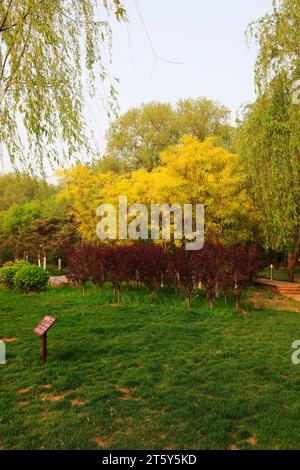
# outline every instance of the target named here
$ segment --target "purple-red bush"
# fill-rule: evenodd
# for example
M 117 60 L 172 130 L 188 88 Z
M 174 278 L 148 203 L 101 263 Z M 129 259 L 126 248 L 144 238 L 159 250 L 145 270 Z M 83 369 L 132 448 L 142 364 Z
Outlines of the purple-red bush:
M 168 272 L 174 286 L 175 286 L 176 292 L 180 289 L 184 294 L 186 298 L 188 308 L 190 307 L 191 301 L 191 295 L 193 290 L 195 286 L 195 278 L 194 266 L 192 262 L 192 253 L 183 249 L 176 249 L 173 253 L 169 255 L 168 260 Z
M 229 266 L 227 280 L 227 290 L 233 292 L 236 302 L 236 307 L 239 308 L 241 295 L 252 285 L 262 266 L 262 261 L 257 248 L 254 244 L 250 246 L 239 246 L 228 248 L 228 260 L 227 262 Z
M 119 302 L 121 285 L 125 282 L 127 286 L 132 281 L 141 282 L 152 291 L 153 297 L 155 297 L 160 286 L 169 282 L 175 287 L 176 291 L 181 290 L 187 299 L 187 305 L 190 306 L 192 293 L 200 281 L 206 292 L 208 301 L 211 308 L 217 295 L 223 293 L 226 302 L 228 294 L 233 294 L 238 308 L 241 295 L 253 282 L 261 267 L 261 260 L 256 246 L 247 246 L 225 247 L 220 244 L 205 244 L 202 250 L 197 252 L 190 252 L 183 249 L 176 249 L 166 253 L 161 246 L 139 243 L 129 246 L 102 248 L 96 245 L 83 243 L 68 251 L 68 264 L 70 275 L 74 276 L 82 288 L 83 296 L 85 298 L 85 285 L 88 280 L 92 281 L 96 286 L 102 286 L 105 281 L 111 281 Z
M 138 273 L 139 279 L 144 285 L 151 289 L 154 298 L 156 296 L 158 288 L 166 281 L 167 271 L 167 257 L 162 247 L 154 245 L 142 244 L 135 245 L 137 263 L 136 269 Z
M 96 285 L 101 286 L 104 282 L 104 267 L 103 263 L 105 255 L 104 250 L 93 244 L 81 243 L 74 248 L 67 251 L 67 259 L 69 272 L 72 278 L 75 278 L 82 288 L 82 294 L 85 298 L 86 290 L 86 283 L 90 280 Z
M 201 266 L 200 265 L 201 272 L 198 274 L 201 281 L 204 284 L 208 301 L 211 308 L 212 308 L 215 299 L 218 294 L 226 276 L 227 270 L 227 258 L 226 254 L 227 250 L 223 245 L 218 243 L 214 244 L 205 244 L 203 250 L 197 255 Z
M 120 294 L 121 284 L 125 281 L 128 287 L 128 283 L 136 277 L 136 267 L 138 263 L 137 259 L 137 255 L 135 246 L 119 246 L 115 247 L 107 248 L 105 250 L 104 264 L 105 278 L 112 283 L 114 291 L 117 296 L 118 302 L 120 298 Z

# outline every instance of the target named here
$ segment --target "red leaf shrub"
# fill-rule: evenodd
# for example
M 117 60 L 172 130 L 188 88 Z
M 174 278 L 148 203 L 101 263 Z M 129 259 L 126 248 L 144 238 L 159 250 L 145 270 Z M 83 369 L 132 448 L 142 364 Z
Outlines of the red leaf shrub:
M 167 258 L 164 252 L 162 247 L 154 245 L 140 244 L 134 246 L 137 254 L 137 263 L 136 269 L 138 273 L 139 280 L 152 291 L 153 297 L 155 297 L 158 289 L 166 279 L 167 265 Z
M 69 272 L 71 277 L 76 279 L 79 284 L 82 288 L 82 294 L 85 298 L 86 290 L 86 283 L 90 280 L 96 285 L 103 285 L 104 281 L 104 267 L 103 262 L 105 254 L 104 255 L 104 250 L 93 244 L 82 243 L 74 248 L 67 251 L 67 259 Z
M 195 286 L 195 276 L 194 267 L 192 261 L 192 253 L 183 249 L 177 249 L 169 256 L 168 263 L 168 270 L 173 284 L 175 287 L 177 293 L 179 288 L 184 294 L 186 298 L 188 308 L 190 307 L 191 299 L 191 295 L 193 290 Z
M 165 253 L 162 247 L 143 243 L 138 243 L 130 246 L 125 246 L 104 248 L 91 244 L 82 244 L 73 249 L 68 251 L 68 263 L 69 271 L 77 280 L 82 287 L 83 296 L 85 296 L 85 284 L 90 279 L 96 286 L 102 286 L 105 281 L 111 281 L 119 302 L 121 285 L 125 282 L 128 286 L 129 282 L 134 281 L 141 282 L 152 291 L 153 297 L 155 297 L 160 286 L 169 282 L 175 287 L 176 291 L 181 290 L 186 298 L 189 307 L 191 302 L 191 294 L 200 281 L 204 286 L 209 304 L 212 307 L 216 297 L 222 292 L 226 301 L 228 294 L 234 295 L 238 308 L 241 295 L 253 282 L 261 267 L 261 260 L 256 246 L 247 246 L 225 247 L 220 244 L 205 244 L 202 250 L 197 252 L 190 252 L 183 249 L 178 249 Z
M 227 263 L 229 267 L 227 278 L 227 290 L 232 292 L 235 298 L 237 310 L 239 307 L 240 299 L 242 294 L 252 285 L 259 272 L 262 267 L 262 261 L 257 248 L 254 244 L 250 246 L 239 246 L 228 248 Z
M 106 280 L 110 281 L 113 285 L 114 291 L 117 296 L 118 302 L 120 298 L 120 291 L 122 282 L 126 282 L 128 287 L 128 283 L 135 278 L 136 274 L 136 267 L 138 263 L 137 258 L 137 254 L 135 246 L 119 246 L 105 249 L 104 266 L 105 276 Z

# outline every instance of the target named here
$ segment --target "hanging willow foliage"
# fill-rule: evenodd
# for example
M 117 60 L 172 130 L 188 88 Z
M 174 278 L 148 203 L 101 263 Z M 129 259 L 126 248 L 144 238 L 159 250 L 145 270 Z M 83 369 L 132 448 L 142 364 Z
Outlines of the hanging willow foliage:
M 255 75 L 258 97 L 256 102 L 246 108 L 243 121 L 238 134 L 239 150 L 247 170 L 249 191 L 256 206 L 261 212 L 262 229 L 266 247 L 280 251 L 287 250 L 293 257 L 291 265 L 290 279 L 293 279 L 293 270 L 299 254 L 300 246 L 300 187 L 299 183 L 300 173 L 300 105 L 294 101 L 295 90 L 293 86 L 300 78 L 300 0 L 273 0 L 273 11 L 249 26 L 250 34 L 256 39 L 259 49 L 255 70 Z
M 0 5 L 0 133 L 1 157 L 7 154 L 15 168 L 44 170 L 45 154 L 50 164 L 78 154 L 79 150 L 91 151 L 86 134 L 83 112 L 83 88 L 85 84 L 83 77 L 87 77 L 86 81 L 91 95 L 95 92 L 95 80 L 109 81 L 109 95 L 107 99 L 107 106 L 111 113 L 116 110 L 116 90 L 113 82 L 108 75 L 107 63 L 104 59 L 106 51 L 111 52 L 111 13 L 117 21 L 126 20 L 126 13 L 120 0 L 1 0 Z

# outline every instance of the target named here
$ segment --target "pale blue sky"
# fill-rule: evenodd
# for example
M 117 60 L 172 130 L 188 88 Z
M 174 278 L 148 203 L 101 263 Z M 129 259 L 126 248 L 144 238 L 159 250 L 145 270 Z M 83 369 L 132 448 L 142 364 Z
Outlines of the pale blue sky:
M 244 34 L 248 24 L 266 13 L 272 5 L 273 0 L 127 0 L 125 1 L 129 14 L 130 24 L 115 29 L 114 46 L 114 71 L 121 78 L 120 91 L 120 104 L 123 111 L 134 105 L 153 100 L 168 101 L 175 101 L 179 98 L 205 96 L 221 101 L 235 111 L 245 101 L 254 100 L 253 68 L 256 52 L 254 45 L 248 49 Z M 181 62 L 181 65 L 168 64 L 158 60 L 151 76 L 154 62 L 154 56 L 136 9 L 137 3 L 157 54 L 167 60 Z

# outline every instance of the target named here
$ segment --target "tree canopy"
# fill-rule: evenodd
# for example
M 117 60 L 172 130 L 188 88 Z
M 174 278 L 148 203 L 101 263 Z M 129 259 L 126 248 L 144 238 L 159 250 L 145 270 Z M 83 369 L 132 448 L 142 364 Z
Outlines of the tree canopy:
M 19 257 L 23 257 L 26 253 L 30 260 L 36 262 L 39 253 L 45 251 L 50 262 L 57 263 L 57 257 L 64 257 L 64 244 L 78 239 L 75 225 L 72 219 L 67 213 L 65 206 L 57 201 L 56 197 L 59 187 L 50 185 L 45 181 L 25 174 L 17 176 L 10 174 L 0 176 L 0 263 Z
M 273 11 L 250 26 L 250 31 L 257 41 L 259 50 L 255 71 L 256 83 L 259 94 L 257 102 L 247 108 L 238 135 L 238 147 L 247 173 L 249 193 L 262 216 L 262 231 L 266 248 L 290 252 L 290 279 L 293 280 L 293 271 L 299 254 L 300 244 L 300 199 L 299 186 L 300 164 L 300 106 L 294 102 L 294 83 L 300 76 L 300 8 L 298 0 L 273 1 Z
M 2 156 L 7 153 L 15 168 L 24 167 L 31 170 L 43 170 L 45 158 L 52 164 L 58 160 L 78 155 L 79 150 L 90 151 L 83 114 L 83 91 L 86 87 L 93 95 L 95 81 L 109 79 L 106 62 L 103 55 L 105 48 L 111 49 L 111 41 L 110 12 L 118 21 L 126 19 L 126 14 L 120 0 L 103 0 L 99 2 L 92 0 L 27 0 L 18 1 L 3 0 L 0 4 L 0 138 Z M 110 93 L 107 99 L 109 109 L 114 110 L 116 103 L 116 92 L 113 82 L 110 80 Z M 83 75 L 88 75 L 87 82 L 83 80 Z
M 219 144 L 231 149 L 232 142 L 233 128 L 230 124 L 230 112 L 226 107 L 207 98 L 193 99 L 181 100 L 174 107 L 170 104 L 154 102 L 142 105 L 138 108 L 133 108 L 116 119 L 111 125 L 107 133 L 107 149 L 104 162 L 109 163 L 114 168 L 118 167 L 122 171 L 144 168 L 150 171 L 161 163 L 159 154 L 170 145 L 177 144 L 182 136 L 189 135 L 196 137 L 201 141 L 210 136 L 214 136 Z
M 208 239 L 222 241 L 228 244 L 248 241 L 253 239 L 253 228 L 255 224 L 255 217 L 248 197 L 243 187 L 244 183 L 243 170 L 238 164 L 237 156 L 216 145 L 211 137 L 201 143 L 196 137 L 186 136 L 181 139 L 178 145 L 171 146 L 161 153 L 161 165 L 150 172 L 143 168 L 121 175 L 111 172 L 96 172 L 81 165 L 75 167 L 69 171 L 64 171 L 62 175 L 65 187 L 58 197 L 65 201 L 72 217 L 76 220 L 82 238 L 89 241 L 96 241 L 96 208 L 103 203 L 112 203 L 117 209 L 119 195 L 127 195 L 129 205 L 141 202 L 150 208 L 151 203 L 161 204 L 166 203 L 171 205 L 175 202 L 179 204 L 205 204 L 205 223 L 206 235 Z
M 14 204 L 25 204 L 30 202 L 35 199 L 42 200 L 46 200 L 56 193 L 57 189 L 55 186 L 51 185 L 44 181 L 26 174 L 16 176 L 14 173 L 9 173 L 4 175 L 0 175 L 0 211 L 4 211 L 10 208 Z

